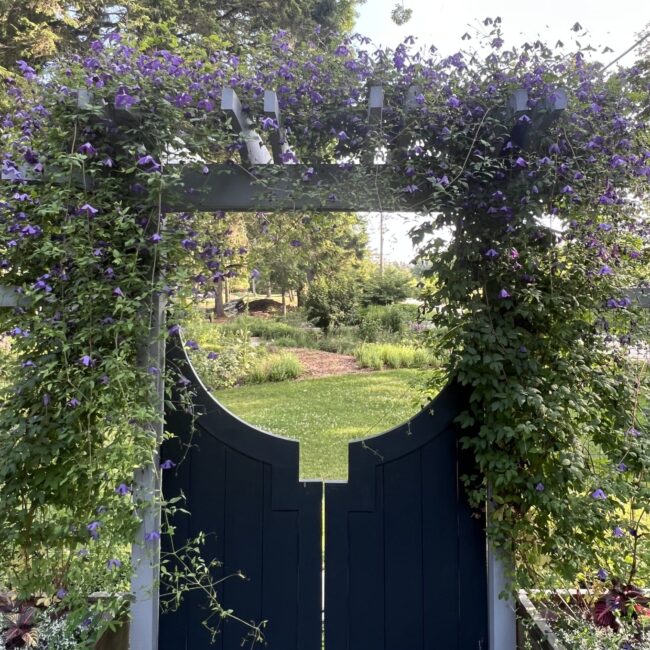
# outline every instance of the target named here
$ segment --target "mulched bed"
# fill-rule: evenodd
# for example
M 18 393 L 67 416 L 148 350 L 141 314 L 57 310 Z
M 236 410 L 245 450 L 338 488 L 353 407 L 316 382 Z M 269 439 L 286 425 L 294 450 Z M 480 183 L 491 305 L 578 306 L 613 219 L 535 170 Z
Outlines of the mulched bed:
M 304 369 L 299 379 L 309 379 L 328 376 L 371 372 L 371 369 L 359 368 L 354 356 L 333 353 L 317 350 L 302 348 L 287 348 L 287 351 L 291 352 L 298 358 Z

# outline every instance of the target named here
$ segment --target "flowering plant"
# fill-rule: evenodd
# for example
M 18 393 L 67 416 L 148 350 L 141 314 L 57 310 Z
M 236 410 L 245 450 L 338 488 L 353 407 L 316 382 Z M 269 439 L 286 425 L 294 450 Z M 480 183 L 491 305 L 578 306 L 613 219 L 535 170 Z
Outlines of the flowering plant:
M 491 491 L 490 532 L 497 543 L 515 550 L 523 581 L 550 559 L 565 577 L 594 566 L 626 564 L 609 532 L 648 507 L 648 426 L 642 398 L 647 364 L 633 360 L 628 351 L 643 338 L 642 320 L 622 289 L 647 271 L 648 223 L 642 211 L 650 172 L 645 126 L 637 112 L 648 91 L 635 68 L 607 76 L 580 53 L 563 55 L 539 43 L 506 50 L 497 24 L 487 21 L 492 30 L 485 55 L 443 57 L 405 42 L 393 51 L 373 49 L 362 36 L 297 42 L 284 32 L 262 41 L 253 56 L 197 49 L 143 52 L 117 35 L 89 44 L 87 55 L 59 60 L 42 78 L 23 66 L 24 79 L 6 82 L 16 107 L 2 119 L 3 198 L 0 207 L 0 264 L 3 282 L 17 286 L 23 304 L 2 316 L 16 355 L 16 378 L 0 412 L 0 516 L 7 532 L 0 540 L 10 582 L 24 594 L 65 588 L 68 606 L 84 611 L 88 588 L 117 592 L 128 580 L 127 542 L 133 541 L 142 505 L 129 489 L 133 468 L 155 463 L 156 453 L 148 425 L 158 417 L 150 405 L 160 369 L 138 366 L 137 354 L 148 334 L 152 299 L 196 282 L 220 282 L 224 273 L 223 241 L 205 242 L 195 215 L 165 214 L 167 205 L 189 202 L 195 188 L 183 186 L 183 166 L 210 173 L 209 163 L 229 162 L 233 169 L 247 144 L 217 107 L 224 89 L 235 89 L 252 121 L 265 89 L 276 89 L 284 124 L 264 117 L 257 130 L 290 139 L 282 158 L 305 165 L 292 190 L 323 205 L 338 199 L 319 179 L 319 163 L 335 164 L 345 171 L 360 203 L 383 191 L 384 207 L 408 204 L 423 213 L 415 232 L 436 283 L 426 286 L 426 308 L 445 335 L 446 376 L 468 387 L 469 405 L 459 422 L 467 430 L 462 442 L 476 457 L 476 472 L 464 479 L 474 507 L 482 509 L 488 487 Z M 379 122 L 365 120 L 367 84 L 383 84 L 386 98 Z M 453 234 L 449 244 L 430 237 L 442 229 Z M 366 164 L 388 150 L 384 165 Z

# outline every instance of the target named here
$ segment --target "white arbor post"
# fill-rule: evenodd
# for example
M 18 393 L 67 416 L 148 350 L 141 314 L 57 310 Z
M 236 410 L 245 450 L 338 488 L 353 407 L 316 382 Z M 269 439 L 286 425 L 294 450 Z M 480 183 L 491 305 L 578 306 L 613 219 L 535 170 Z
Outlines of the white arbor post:
M 152 461 L 149 465 L 136 471 L 134 479 L 134 497 L 145 504 L 137 539 L 132 548 L 133 573 L 131 583 L 132 600 L 129 645 L 130 650 L 158 650 L 160 553 L 160 542 L 156 533 L 160 533 L 161 521 L 161 477 L 159 452 L 164 432 L 164 384 L 165 342 L 162 333 L 165 323 L 165 296 L 159 295 L 152 298 L 150 328 L 148 339 L 139 352 L 139 364 L 147 369 L 152 368 L 152 379 L 155 383 L 155 404 L 156 418 L 151 424 L 151 435 L 155 437 L 155 448 Z
M 489 650 L 516 650 L 517 645 L 516 632 L 516 604 L 511 597 L 504 599 L 499 597 L 506 589 L 508 574 L 508 565 L 502 553 L 494 548 L 492 542 L 488 541 L 488 610 Z

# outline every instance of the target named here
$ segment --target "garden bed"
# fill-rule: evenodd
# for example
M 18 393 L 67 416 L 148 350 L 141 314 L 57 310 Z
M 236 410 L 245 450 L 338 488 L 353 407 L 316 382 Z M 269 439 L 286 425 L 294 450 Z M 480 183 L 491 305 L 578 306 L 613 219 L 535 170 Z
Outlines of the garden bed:
M 601 595 L 587 589 L 560 589 L 556 590 L 542 590 L 520 591 L 517 601 L 517 650 L 650 650 L 649 624 L 643 624 L 640 617 L 635 619 L 637 623 L 624 624 L 617 632 L 607 627 L 598 627 L 593 623 L 594 605 Z M 650 596 L 650 590 L 642 590 L 645 597 Z

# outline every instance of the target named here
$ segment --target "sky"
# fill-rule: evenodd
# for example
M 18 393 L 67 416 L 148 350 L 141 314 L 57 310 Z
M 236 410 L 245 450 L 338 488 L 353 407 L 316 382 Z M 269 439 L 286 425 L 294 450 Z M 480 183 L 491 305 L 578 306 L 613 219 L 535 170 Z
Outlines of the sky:
M 577 49 L 576 40 L 582 46 L 589 44 L 596 48 L 595 58 L 607 64 L 633 45 L 650 22 L 650 2 L 646 0 L 539 0 L 517 0 L 404 0 L 404 6 L 413 10 L 412 20 L 402 26 L 395 25 L 390 18 L 391 11 L 398 0 L 367 0 L 358 10 L 357 31 L 371 38 L 375 44 L 394 47 L 408 36 L 415 36 L 421 46 L 435 45 L 443 55 L 452 54 L 476 40 L 485 29 L 482 22 L 485 17 L 502 17 L 502 30 L 506 43 L 521 44 L 528 40 L 539 38 L 554 45 L 560 39 L 569 51 Z M 386 220 L 385 250 L 387 261 L 408 262 L 414 254 L 406 233 L 416 221 L 415 215 L 391 215 Z M 378 251 L 379 233 L 379 215 L 368 215 L 370 242 L 372 248 Z M 630 63 L 635 58 L 633 53 L 623 58 L 621 64 Z M 584 28 L 577 33 L 570 30 L 577 21 Z M 474 37 L 469 41 L 460 40 L 466 32 Z M 613 52 L 601 53 L 605 47 L 611 48 Z

